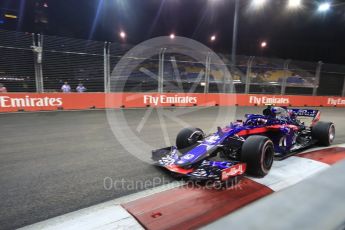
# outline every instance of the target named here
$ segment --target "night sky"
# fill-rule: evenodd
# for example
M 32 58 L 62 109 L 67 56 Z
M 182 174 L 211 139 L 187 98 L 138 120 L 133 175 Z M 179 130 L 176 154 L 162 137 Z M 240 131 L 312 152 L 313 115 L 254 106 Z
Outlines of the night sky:
M 3 20 L 0 29 L 5 29 L 29 32 L 40 32 L 44 34 L 72 37 L 96 40 L 119 41 L 118 32 L 123 29 L 126 33 L 128 43 L 136 44 L 150 38 L 174 33 L 179 36 L 192 38 L 210 46 L 210 36 L 216 33 L 217 39 L 212 48 L 220 52 L 227 53 L 231 52 L 234 6 L 234 0 L 44 0 L 0 0 L 1 15 L 8 12 L 18 15 L 18 21 Z M 303 8 L 295 10 L 286 10 L 287 0 L 267 0 L 265 7 L 259 10 L 250 9 L 250 0 L 240 0 L 240 9 L 238 43 L 238 54 L 297 59 L 309 61 L 316 61 L 320 60 L 330 63 L 340 63 L 345 64 L 345 1 L 332 1 L 332 9 L 326 13 L 321 14 L 317 12 L 317 4 L 321 1 L 311 0 L 302 0 Z M 42 26 L 37 23 L 37 8 L 46 2 L 48 8 L 42 8 L 48 18 L 48 23 Z M 267 49 L 261 49 L 259 43 L 264 40 L 268 43 Z

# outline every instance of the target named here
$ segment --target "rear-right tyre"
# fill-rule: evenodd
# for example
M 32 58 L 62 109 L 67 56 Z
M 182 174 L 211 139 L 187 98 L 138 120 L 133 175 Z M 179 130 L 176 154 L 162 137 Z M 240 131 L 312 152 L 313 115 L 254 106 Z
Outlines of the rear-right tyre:
M 335 127 L 333 123 L 331 122 L 326 122 L 318 121 L 312 128 L 312 138 L 318 141 L 317 142 L 317 143 L 324 146 L 328 146 L 332 144 L 334 140 L 335 136 Z
M 257 177 L 263 177 L 267 175 L 272 166 L 274 158 L 274 146 L 272 141 L 267 137 L 258 135 L 254 135 L 248 137 L 244 142 L 242 146 L 241 153 L 241 161 L 247 164 L 247 168 L 246 172 L 250 175 Z

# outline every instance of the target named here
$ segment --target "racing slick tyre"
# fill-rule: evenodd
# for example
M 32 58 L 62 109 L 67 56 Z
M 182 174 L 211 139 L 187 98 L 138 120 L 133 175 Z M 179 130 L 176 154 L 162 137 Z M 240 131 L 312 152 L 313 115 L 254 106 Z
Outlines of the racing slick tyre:
M 326 146 L 328 146 L 333 143 L 335 136 L 335 127 L 333 123 L 331 122 L 326 122 L 318 121 L 312 128 L 312 138 L 318 141 L 317 143 Z
M 263 177 L 267 175 L 272 166 L 274 158 L 274 146 L 272 141 L 268 138 L 264 136 L 257 135 L 253 135 L 248 137 L 244 142 L 242 146 L 241 155 L 241 160 L 247 164 L 247 174 L 258 177 Z
M 183 150 L 188 148 L 196 144 L 197 142 L 198 141 L 203 139 L 204 137 L 204 132 L 201 130 L 202 129 L 189 127 L 190 128 L 185 128 L 181 130 L 178 134 L 176 138 L 176 146 L 178 149 L 179 150 Z

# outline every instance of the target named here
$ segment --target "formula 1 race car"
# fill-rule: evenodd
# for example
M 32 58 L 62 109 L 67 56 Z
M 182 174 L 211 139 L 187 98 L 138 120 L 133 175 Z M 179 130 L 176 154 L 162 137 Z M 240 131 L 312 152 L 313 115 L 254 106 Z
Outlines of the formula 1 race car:
M 152 158 L 155 165 L 163 167 L 173 173 L 174 175 L 181 176 L 200 181 L 211 180 L 221 182 L 225 182 L 240 175 L 246 174 L 257 177 L 263 177 L 268 174 L 274 160 L 281 160 L 316 144 L 326 146 L 330 145 L 333 141 L 335 137 L 335 125 L 331 122 L 325 122 L 319 121 L 321 113 L 317 110 L 305 109 L 288 109 L 284 107 L 279 107 L 269 106 L 263 110 L 263 115 L 255 114 L 247 114 L 244 122 L 240 120 L 231 123 L 224 128 L 218 127 L 216 132 L 206 136 L 202 130 L 198 128 L 184 128 L 178 134 L 176 140 L 176 146 L 173 146 L 152 151 Z M 301 121 L 302 117 L 312 119 L 311 124 L 307 126 Z

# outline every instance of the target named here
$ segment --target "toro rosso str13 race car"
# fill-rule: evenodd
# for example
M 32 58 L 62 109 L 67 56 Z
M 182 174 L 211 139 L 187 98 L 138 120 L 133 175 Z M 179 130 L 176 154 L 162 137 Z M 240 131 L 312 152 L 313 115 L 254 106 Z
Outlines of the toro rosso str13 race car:
M 208 180 L 212 180 L 220 182 L 225 182 L 240 175 L 246 174 L 257 177 L 263 177 L 268 173 L 272 166 L 274 160 L 281 160 L 315 144 L 327 146 L 331 144 L 335 137 L 335 127 L 333 123 L 320 121 L 320 113 L 318 110 L 304 109 L 288 109 L 284 107 L 279 107 L 269 106 L 263 110 L 263 114 L 247 114 L 245 121 L 238 120 L 223 128 L 218 127 L 215 133 L 206 136 L 200 128 L 184 128 L 178 134 L 176 140 L 176 146 L 173 146 L 152 151 L 152 157 L 154 164 L 164 168 L 176 175 L 200 181 Z M 301 121 L 302 117 L 312 120 L 310 126 Z

